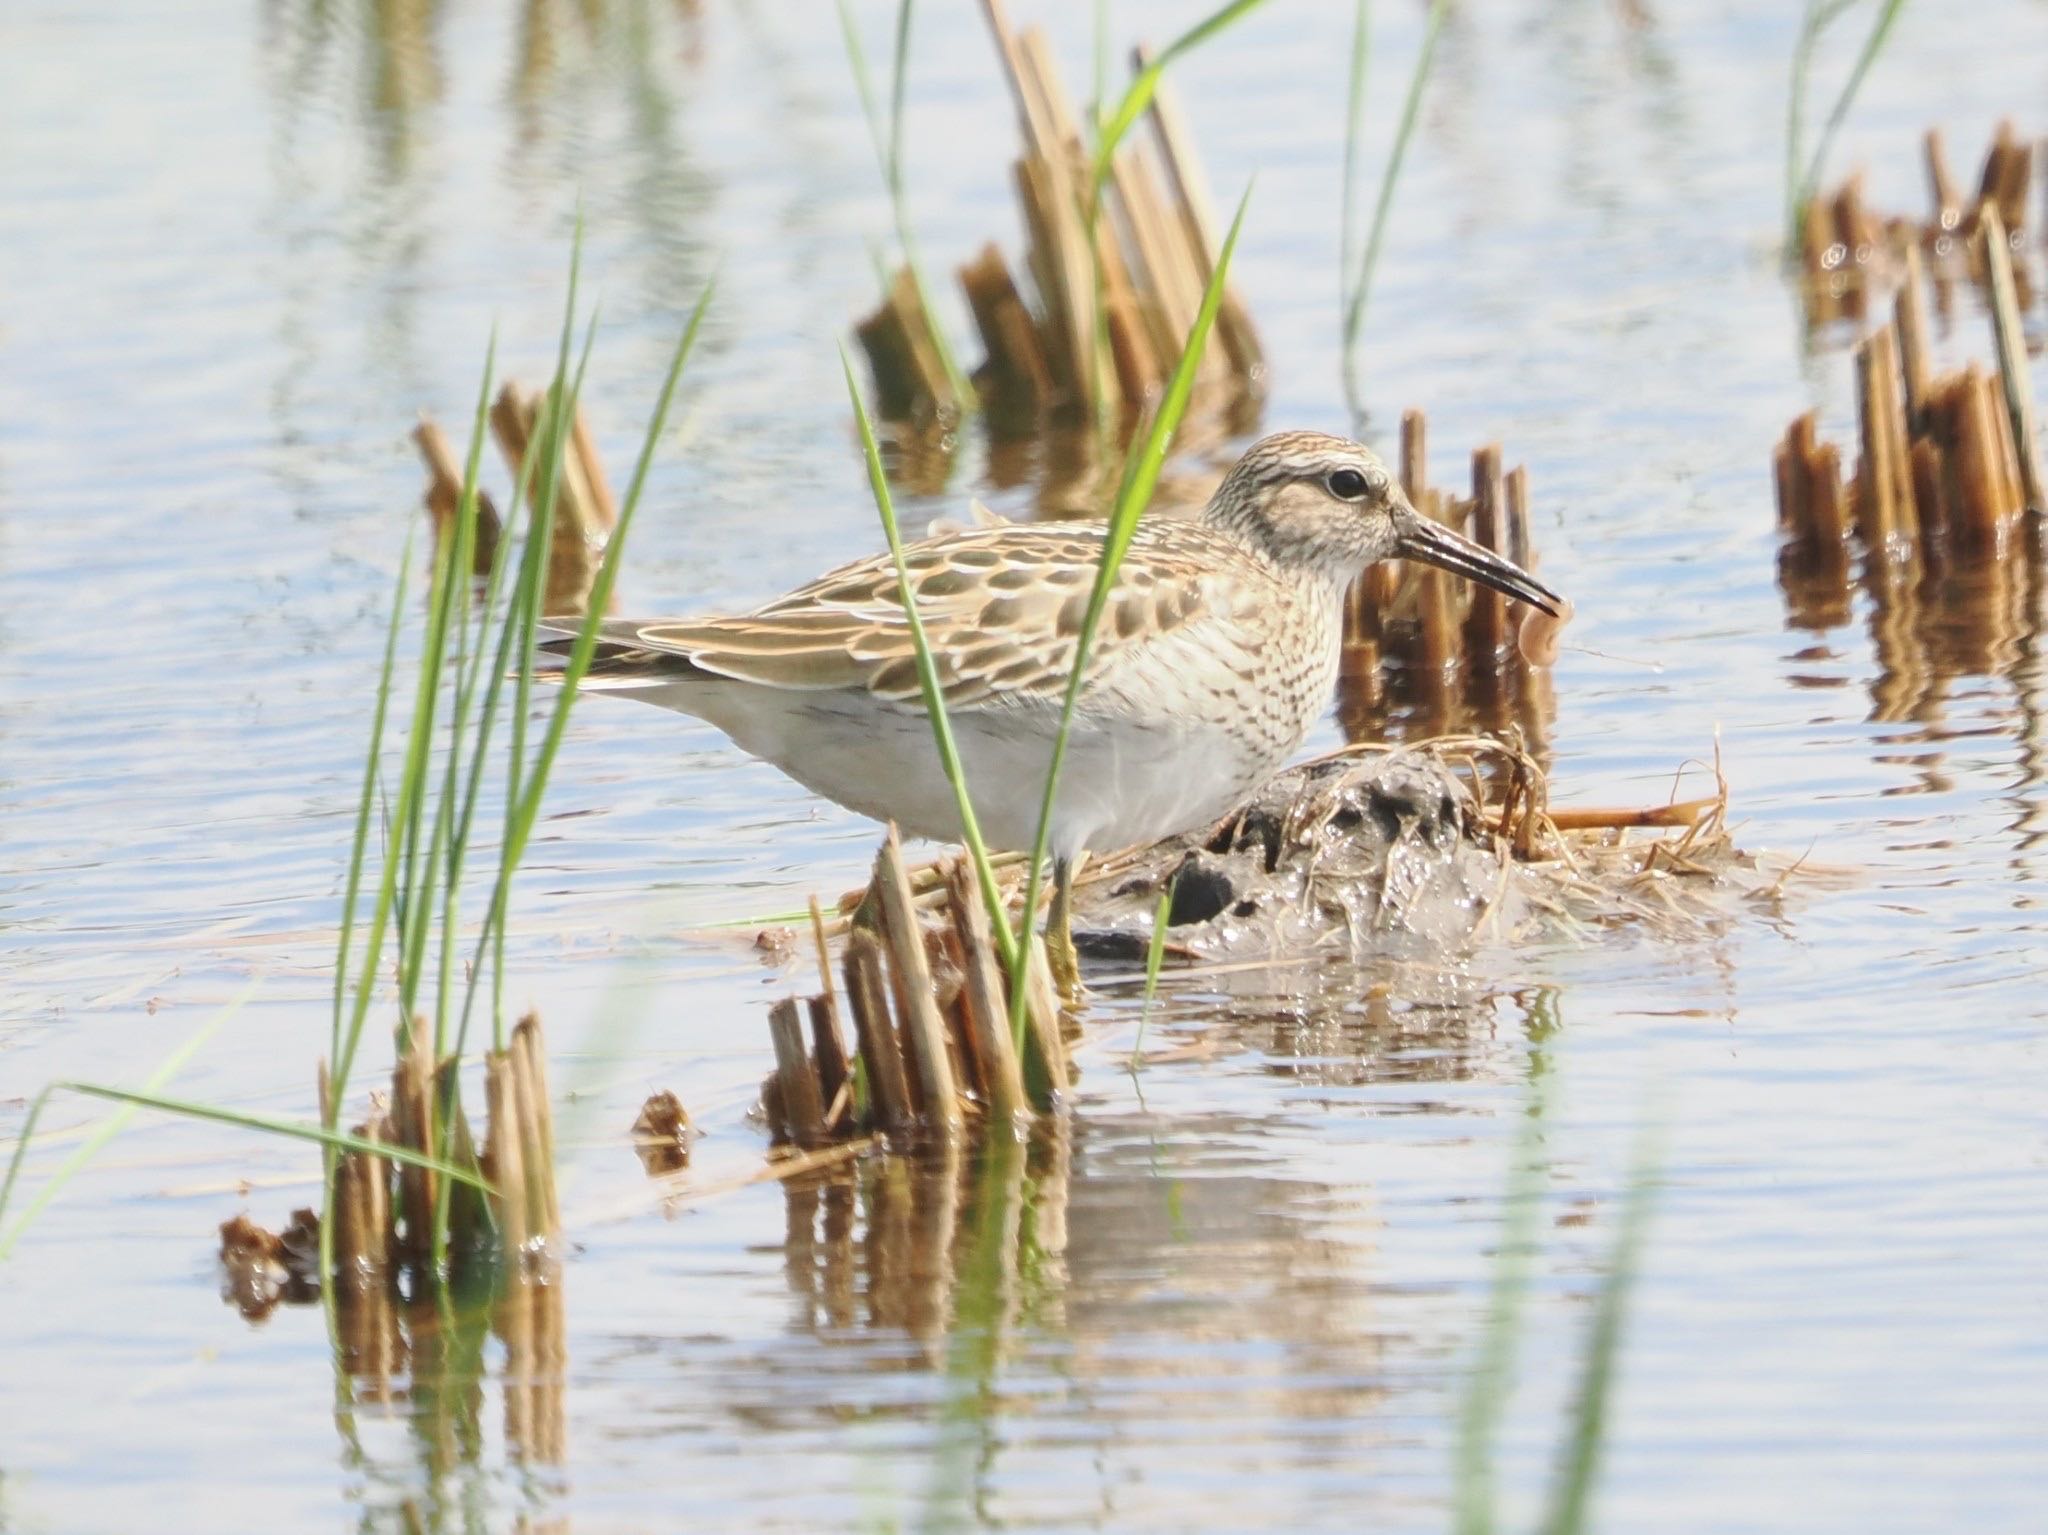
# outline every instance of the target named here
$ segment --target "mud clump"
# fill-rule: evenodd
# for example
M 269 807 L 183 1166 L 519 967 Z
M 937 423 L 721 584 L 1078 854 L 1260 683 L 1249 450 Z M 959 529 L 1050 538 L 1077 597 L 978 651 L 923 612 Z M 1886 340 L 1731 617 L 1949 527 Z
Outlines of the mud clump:
M 1627 924 L 1678 935 L 1777 900 L 1792 870 L 1771 871 L 1733 846 L 1727 832 L 1725 783 L 1710 797 L 1645 807 L 1551 809 L 1540 765 L 1517 747 L 1481 737 L 1447 737 L 1413 747 L 1354 746 L 1283 772 L 1231 817 L 1206 830 L 1111 856 L 1089 867 L 1079 890 L 1077 945 L 1096 959 L 1143 961 L 1161 894 L 1169 892 L 1168 934 L 1173 953 L 1198 960 L 1313 954 L 1440 960 L 1489 936 L 1511 941 Z
M 1506 859 L 1471 792 L 1437 756 L 1421 750 L 1327 757 L 1280 774 L 1228 820 L 1199 834 L 1172 838 L 1114 861 L 1083 897 L 1076 942 L 1096 957 L 1142 957 L 1160 894 L 1170 889 L 1169 937 L 1183 948 L 1205 955 L 1337 947 L 1361 953 L 1437 949 L 1466 943 L 1496 903 L 1512 897 Z

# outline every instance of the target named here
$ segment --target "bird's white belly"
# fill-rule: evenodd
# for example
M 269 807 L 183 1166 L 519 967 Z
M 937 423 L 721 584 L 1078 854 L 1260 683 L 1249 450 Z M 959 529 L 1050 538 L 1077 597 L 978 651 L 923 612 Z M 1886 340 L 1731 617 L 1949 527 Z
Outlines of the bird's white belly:
M 705 679 L 684 684 L 666 702 L 715 723 L 747 751 L 773 763 L 817 793 L 878 820 L 893 820 L 909 835 L 952 841 L 961 837 L 957 802 L 941 768 L 930 724 L 923 712 L 880 704 L 871 695 L 767 690 Z M 1277 767 L 1299 738 L 1276 752 L 1258 748 L 1226 723 L 1197 719 L 1103 720 L 1082 713 L 1069 739 L 1052 827 L 1055 854 L 1120 847 L 1199 827 L 1229 811 Z M 1051 728 L 1039 712 L 958 710 L 951 719 L 977 821 L 989 846 L 1027 850 L 1035 838 L 1050 755 Z

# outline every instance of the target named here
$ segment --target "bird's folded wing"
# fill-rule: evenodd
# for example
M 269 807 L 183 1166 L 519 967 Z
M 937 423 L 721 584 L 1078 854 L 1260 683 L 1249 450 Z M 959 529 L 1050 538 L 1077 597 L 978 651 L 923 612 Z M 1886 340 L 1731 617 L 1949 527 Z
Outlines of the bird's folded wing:
M 994 697 L 1056 699 L 1067 684 L 1102 548 L 1100 529 L 1011 526 L 952 534 L 906 547 L 905 558 L 942 692 L 949 707 L 978 704 Z M 881 698 L 910 703 L 921 695 L 911 627 L 901 603 L 894 561 L 886 554 L 852 563 L 747 615 L 698 619 L 606 622 L 603 633 L 611 653 L 643 664 L 657 655 L 679 659 L 690 669 L 773 687 L 803 690 L 862 688 Z M 1150 641 L 1181 628 L 1218 605 L 1220 577 L 1196 562 L 1182 565 L 1139 557 L 1121 567 L 1091 650 L 1090 680 Z

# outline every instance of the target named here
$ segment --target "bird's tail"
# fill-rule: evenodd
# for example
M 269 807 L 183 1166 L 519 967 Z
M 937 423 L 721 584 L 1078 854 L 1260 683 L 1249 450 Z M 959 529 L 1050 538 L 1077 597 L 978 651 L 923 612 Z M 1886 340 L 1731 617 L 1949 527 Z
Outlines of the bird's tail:
M 650 649 L 639 642 L 636 621 L 605 620 L 600 623 L 588 670 L 580 685 L 583 689 L 627 691 L 672 683 L 697 671 L 686 659 L 671 652 Z M 581 628 L 581 619 L 571 616 L 539 620 L 535 676 L 540 680 L 559 683 Z

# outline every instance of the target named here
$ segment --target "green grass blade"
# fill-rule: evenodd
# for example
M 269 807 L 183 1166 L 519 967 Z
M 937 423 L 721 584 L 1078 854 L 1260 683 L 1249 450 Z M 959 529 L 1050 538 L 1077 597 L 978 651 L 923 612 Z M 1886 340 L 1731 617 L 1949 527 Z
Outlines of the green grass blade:
M 150 1092 L 77 1081 L 51 1083 L 51 1088 L 190 1118 L 318 1144 L 339 1151 L 363 1152 L 432 1171 L 496 1197 L 496 1187 L 475 1171 L 392 1142 L 378 1141 L 328 1129 L 319 1124 L 212 1106 Z
M 1144 990 L 1139 1024 L 1130 1058 L 1131 1069 L 1135 1070 L 1140 1063 L 1145 1032 L 1154 1005 L 1164 954 L 1176 877 L 1161 894 L 1156 909 L 1147 953 Z
M 927 333 L 954 397 L 963 411 L 975 410 L 978 396 L 941 326 L 911 228 L 903 177 L 904 122 L 908 48 L 913 7 L 912 0 L 899 0 L 894 29 L 893 64 L 888 118 L 885 122 L 848 0 L 838 0 L 838 12 L 848 59 L 890 203 L 898 243 L 927 322 Z M 877 283 L 886 293 L 890 279 L 878 259 Z
M 890 161 L 889 139 L 885 136 L 882 113 L 876 98 L 872 77 L 848 0 L 838 0 L 837 9 L 850 66 L 878 164 L 886 171 Z
M 1458 1535 L 1490 1535 L 1495 1523 L 1494 1460 L 1497 1431 L 1511 1393 L 1521 1318 L 1535 1244 L 1540 1189 L 1544 1174 L 1543 1137 L 1550 1099 L 1543 1077 L 1533 1077 L 1523 1121 L 1512 1150 L 1489 1300 L 1478 1351 L 1460 1411 L 1454 1466 L 1454 1528 Z
M 67 1183 L 105 1147 L 135 1114 L 133 1105 L 118 1109 L 95 1128 L 45 1183 L 13 1227 L 0 1236 L 0 1262 L 4 1262 L 28 1226 L 51 1204 Z M 146 1091 L 156 1092 L 169 1082 L 256 992 L 261 982 L 261 976 L 250 982 L 239 995 L 217 1012 L 161 1062 L 145 1084 Z M 66 1084 L 50 1083 L 36 1096 L 25 1118 L 4 1178 L 0 1180 L 0 1221 L 4 1217 L 40 1113 L 52 1093 Z
M 887 150 L 884 166 L 887 183 L 892 199 L 900 203 L 903 196 L 903 133 L 908 49 L 913 13 L 913 0 L 899 0 L 895 21 Z
M 541 801 L 581 680 L 587 673 L 616 580 L 620 559 L 640 502 L 655 451 L 662 436 L 680 379 L 695 344 L 715 288 L 709 283 L 695 305 L 672 359 L 646 432 L 628 491 L 593 583 L 585 614 L 560 679 L 560 690 L 522 796 L 518 817 L 503 854 L 506 865 L 516 865 L 524 852 L 540 810 Z
M 518 860 L 510 853 L 523 794 L 527 733 L 531 713 L 537 627 L 546 594 L 563 458 L 595 331 L 594 317 L 572 381 L 569 365 L 580 273 L 582 222 L 579 212 L 572 248 L 569 282 L 555 372 L 548 388 L 541 489 L 533 495 L 526 550 L 508 619 L 516 652 L 515 694 L 498 876 L 479 943 L 479 953 L 487 946 L 492 957 L 492 1040 L 495 1049 L 505 1048 L 503 996 L 506 921 L 512 876 Z M 472 992 L 460 1031 L 466 1039 Z
M 477 474 L 483 462 L 483 434 L 492 396 L 492 371 L 499 357 L 496 335 L 483 357 L 483 378 L 477 389 L 477 408 L 469 430 L 469 447 L 455 519 L 440 566 L 442 577 L 422 659 L 422 683 L 439 700 L 449 666 L 449 633 L 466 631 L 477 534 Z M 426 973 L 426 941 L 434 929 L 434 893 L 443 867 L 454 862 L 449 849 L 457 805 L 455 784 L 461 763 L 467 703 L 458 666 L 449 711 L 449 755 L 442 771 L 442 789 L 434 801 L 434 820 L 417 886 L 409 886 L 405 912 L 410 924 L 399 962 L 399 1010 L 406 1019 L 412 1017 Z M 415 818 L 429 791 L 425 781 L 432 766 L 432 732 L 420 744 L 420 783 L 414 792 Z M 434 1054 L 439 1055 L 446 1019 L 438 1010 L 434 1016 Z M 444 898 L 452 902 L 456 891 L 449 887 Z
M 1026 971 L 1019 961 L 1020 945 L 1007 916 L 977 819 L 926 634 L 903 555 L 901 535 L 874 431 L 846 352 L 841 347 L 841 359 L 862 442 L 870 486 L 894 561 L 900 599 L 911 634 L 921 692 L 943 770 L 952 788 L 965 840 L 1005 963 L 1020 978 Z
M 413 995 L 418 979 L 412 963 L 412 936 L 423 916 L 423 898 L 434 879 L 431 867 L 421 874 L 421 833 L 430 771 L 433 727 L 441 691 L 441 663 L 444 656 L 450 593 L 462 583 L 452 575 L 454 552 L 451 541 L 444 539 L 435 551 L 430 589 L 429 618 L 420 658 L 413 713 L 406 743 L 393 820 L 399 876 L 394 896 L 399 914 L 399 981 L 401 1002 L 398 1026 L 401 1044 L 411 1036 Z
M 1880 0 L 1879 12 L 1840 91 L 1824 121 L 1804 176 L 1792 192 L 1787 224 L 1787 254 L 1796 248 L 1802 235 L 1804 211 L 1818 187 L 1828 151 L 1866 77 L 1884 47 L 1906 0 Z M 1810 50 L 1812 37 L 1844 9 L 1839 5 L 1815 15 L 1811 34 L 1802 30 L 1802 44 Z M 1803 93 L 1804 80 L 1803 63 L 1795 83 L 1795 113 L 1799 94 Z
M 1155 488 L 1172 439 L 1185 413 L 1201 358 L 1216 316 L 1251 194 L 1249 185 L 1241 200 L 1205 290 L 1198 314 L 1148 433 L 1136 453 L 1110 521 L 1089 602 L 1077 639 L 1076 654 L 1063 699 L 1061 715 L 1047 770 L 1033 850 L 1028 868 L 1022 920 L 1028 925 L 1033 919 L 1049 842 L 1058 785 L 1076 706 L 1085 680 L 1096 634 L 1122 561 Z M 1024 1019 L 1025 966 L 1015 967 L 1010 1011 L 1021 1036 Z
M 343 1070 L 343 1025 L 348 985 L 348 961 L 362 876 L 372 827 L 385 725 L 414 544 L 413 533 L 408 530 L 382 659 L 342 905 L 335 966 L 334 998 L 329 1057 L 336 1072 L 334 1103 L 345 1086 Z
M 537 470 L 530 461 L 523 470 L 535 483 L 529 495 L 527 542 L 508 620 L 518 653 L 507 798 L 507 827 L 518 799 L 525 754 L 525 734 L 531 702 L 533 637 L 544 596 L 567 425 L 571 418 L 564 408 L 575 327 L 583 232 L 580 211 L 573 236 L 569 276 L 555 370 L 550 380 L 545 421 L 546 445 Z
M 1151 104 L 1164 73 L 1172 63 L 1263 4 L 1265 0 L 1231 0 L 1169 43 L 1133 80 L 1098 135 L 1091 180 L 1091 207 L 1099 203 L 1100 189 L 1106 181 L 1115 153 L 1125 136 Z
M 1342 353 L 1346 399 L 1355 420 L 1364 416 L 1363 394 L 1359 380 L 1357 354 L 1369 293 L 1381 250 L 1395 192 L 1418 117 L 1420 104 L 1448 7 L 1448 0 L 1432 0 L 1423 40 L 1407 90 L 1396 135 L 1380 184 L 1365 250 L 1350 290 L 1343 318 Z
M 594 654 L 597 634 L 617 581 L 618 563 L 642 497 L 653 454 L 661 438 L 681 374 L 695 345 L 716 286 L 708 282 L 692 311 L 672 359 L 624 501 L 593 582 L 568 660 L 558 680 L 560 690 L 530 772 L 508 793 L 505 831 L 499 857 L 499 874 L 479 938 L 458 1034 L 458 1052 L 467 1038 L 486 951 L 493 952 L 493 1026 L 498 1048 L 502 1048 L 502 986 L 504 937 L 512 877 L 528 845 L 577 690 Z M 532 688 L 535 651 L 533 613 L 507 623 L 518 631 L 517 686 L 520 701 L 514 724 L 525 717 Z M 516 614 L 523 598 L 531 608 L 539 598 L 522 571 L 522 592 L 513 600 Z M 515 751 L 523 755 L 523 728 L 515 731 Z M 580 390 L 582 371 L 580 365 L 570 399 Z M 500 674 L 507 669 L 501 656 Z
M 461 571 L 464 594 L 460 608 L 459 649 L 461 658 L 456 669 L 447 761 L 440 812 L 451 819 L 446 841 L 435 1010 L 435 1051 L 437 1059 L 446 1054 L 456 946 L 458 904 L 471 822 L 461 790 L 465 740 L 479 679 L 477 661 L 487 648 L 481 619 L 471 639 L 469 598 L 479 511 L 478 482 L 496 348 L 495 326 L 489 341 L 457 517 L 457 568 Z M 474 760 L 479 763 L 484 759 L 488 738 L 480 720 Z M 502 561 L 494 554 L 494 573 Z
M 1630 1295 L 1640 1270 L 1641 1255 L 1657 1190 L 1660 1161 L 1654 1132 L 1646 1130 L 1639 1138 L 1631 1179 L 1606 1277 L 1599 1293 L 1588 1337 L 1582 1381 L 1542 1530 L 1543 1535 L 1582 1535 L 1604 1436 L 1606 1417 Z
M 1369 59 L 1370 0 L 1356 0 L 1348 76 L 1345 149 L 1343 158 L 1339 266 L 1339 313 L 1348 312 L 1357 250 L 1357 177 L 1362 148 L 1363 118 Z

